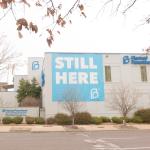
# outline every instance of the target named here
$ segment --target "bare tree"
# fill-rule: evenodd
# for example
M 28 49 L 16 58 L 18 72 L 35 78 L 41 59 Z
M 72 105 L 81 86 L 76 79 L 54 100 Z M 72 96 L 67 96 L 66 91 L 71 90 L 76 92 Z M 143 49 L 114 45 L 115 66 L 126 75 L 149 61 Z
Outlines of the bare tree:
M 10 43 L 7 42 L 7 38 L 6 35 L 2 34 L 0 36 L 0 75 L 8 73 L 9 71 L 13 72 L 18 63 L 17 61 L 18 61 L 17 59 L 22 55 L 14 51 L 12 45 L 11 47 Z
M 72 125 L 76 124 L 75 123 L 75 114 L 80 111 L 80 110 L 82 106 L 81 102 L 80 101 L 80 97 L 77 91 L 73 89 L 68 89 L 70 90 L 65 91 L 63 95 L 63 99 L 64 101 L 62 102 L 62 106 L 64 109 L 65 110 L 71 115 L 72 121 Z
M 136 107 L 138 97 L 139 99 L 139 94 L 137 90 L 133 88 L 131 88 L 128 86 L 126 86 L 122 85 L 122 86 L 115 88 L 111 91 L 112 95 L 112 98 L 109 102 L 109 108 L 112 110 L 118 111 L 123 117 L 124 118 L 124 122 L 125 124 L 125 119 L 129 113 L 135 109 Z

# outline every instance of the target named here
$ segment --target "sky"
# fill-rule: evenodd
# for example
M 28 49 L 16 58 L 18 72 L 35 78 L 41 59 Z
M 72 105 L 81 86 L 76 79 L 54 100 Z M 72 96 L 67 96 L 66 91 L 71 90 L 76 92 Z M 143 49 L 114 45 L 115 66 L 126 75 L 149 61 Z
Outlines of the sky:
M 72 24 L 67 26 L 62 30 L 60 35 L 55 34 L 53 46 L 49 47 L 47 45 L 45 37 L 38 37 L 40 36 L 33 33 L 25 33 L 23 39 L 19 39 L 16 30 L 15 21 L 11 15 L 6 18 L 2 21 L 0 23 L 1 28 L 0 31 L 6 33 L 11 42 L 15 45 L 15 49 L 20 52 L 26 57 L 37 56 L 43 56 L 44 52 L 50 51 L 57 52 L 88 52 L 111 53 L 126 53 L 142 52 L 142 49 L 147 48 L 150 44 L 149 38 L 150 36 L 149 25 L 140 26 L 143 20 L 142 19 L 146 16 L 148 7 L 145 7 L 148 5 L 143 5 L 139 3 L 134 7 L 124 16 L 120 13 L 116 14 L 110 10 L 109 6 L 103 11 L 98 14 L 99 10 L 100 10 L 101 6 L 98 1 L 92 2 L 88 0 L 85 6 L 85 12 L 88 18 L 81 17 L 77 11 L 71 16 Z M 41 28 L 45 26 L 40 21 L 40 19 L 37 15 L 37 10 L 33 8 L 33 9 L 28 12 L 26 9 L 26 16 L 39 23 L 40 22 Z M 71 0 L 68 6 L 72 4 L 73 0 Z M 31 13 L 33 17 L 29 17 Z M 10 18 L 13 22 L 11 24 Z M 68 4 L 68 0 L 66 0 Z
M 149 6 L 147 0 L 143 0 L 137 3 L 133 8 L 128 11 L 126 15 L 121 14 L 122 9 L 121 7 L 117 15 L 113 9 L 112 5 L 108 5 L 104 10 L 100 11 L 103 5 L 97 0 L 93 1 L 87 0 L 85 4 L 85 11 L 87 18 L 80 16 L 79 11 L 75 11 L 71 16 L 72 24 L 65 26 L 65 28 L 61 30 L 61 35 L 55 34 L 54 41 L 51 47 L 48 47 L 46 41 L 45 37 L 39 36 L 48 20 L 40 20 L 41 18 L 40 14 L 43 10 L 37 14 L 36 8 L 30 9 L 26 8 L 26 12 L 24 15 L 35 22 L 40 24 L 41 29 L 37 35 L 33 33 L 29 32 L 23 32 L 25 36 L 21 39 L 19 39 L 16 29 L 15 21 L 11 13 L 0 22 L 0 32 L 5 33 L 8 37 L 8 39 L 13 46 L 15 50 L 22 53 L 22 59 L 26 59 L 28 57 L 39 57 L 44 56 L 44 52 L 87 52 L 94 53 L 92 52 L 105 53 L 142 53 L 142 50 L 150 46 L 150 34 L 149 25 L 141 25 L 147 16 L 149 12 Z M 74 1 L 72 0 L 64 0 L 66 8 L 70 7 Z M 20 12 L 19 15 L 17 12 L 17 17 L 20 17 L 24 14 Z

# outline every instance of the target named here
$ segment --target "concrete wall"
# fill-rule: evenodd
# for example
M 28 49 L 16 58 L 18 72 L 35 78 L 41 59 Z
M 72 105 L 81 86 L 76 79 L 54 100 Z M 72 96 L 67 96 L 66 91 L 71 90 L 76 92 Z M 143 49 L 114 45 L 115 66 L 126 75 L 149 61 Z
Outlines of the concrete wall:
M 9 92 L 0 92 L 0 107 L 18 107 L 18 105 L 16 97 L 16 92 L 11 91 Z
M 126 85 L 130 87 L 136 87 L 140 92 L 140 97 L 136 100 L 138 101 L 137 105 L 137 109 L 142 108 L 149 107 L 150 105 L 150 96 L 149 92 L 150 86 L 150 65 L 147 65 L 148 80 L 147 82 L 143 82 L 141 81 L 140 70 L 140 65 L 127 64 L 123 64 L 122 61 L 123 56 L 128 55 L 130 54 L 103 54 L 103 65 L 109 65 L 111 66 L 112 80 L 111 82 L 105 82 L 105 100 L 100 102 L 84 102 L 82 107 L 81 110 L 90 112 L 93 115 L 101 115 L 110 116 L 119 115 L 119 112 L 113 111 L 112 112 L 108 106 L 108 102 L 109 104 L 112 98 L 111 95 L 113 94 L 111 93 L 113 88 L 117 86 L 124 85 Z M 45 113 L 46 117 L 52 116 L 59 112 L 65 112 L 60 102 L 53 102 L 52 99 L 52 73 L 51 58 L 51 54 L 46 52 L 45 56 L 45 60 L 43 65 L 43 69 L 45 74 L 45 85 L 43 88 L 43 105 L 45 109 Z M 105 73 L 104 75 L 104 80 L 105 78 Z M 132 54 L 135 55 L 139 55 L 137 54 Z

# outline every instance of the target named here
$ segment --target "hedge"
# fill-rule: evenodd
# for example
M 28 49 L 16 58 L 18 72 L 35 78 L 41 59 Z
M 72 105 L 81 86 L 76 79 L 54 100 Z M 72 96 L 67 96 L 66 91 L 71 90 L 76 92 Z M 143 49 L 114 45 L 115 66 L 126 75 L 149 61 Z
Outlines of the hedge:
M 23 117 L 18 116 L 13 118 L 12 117 L 12 122 L 16 124 L 21 124 L 23 121 Z
M 143 123 L 143 119 L 142 121 L 141 117 L 137 116 L 135 116 L 132 118 L 132 122 L 135 123 Z
M 79 112 L 81 113 L 76 113 L 75 118 L 75 124 L 88 124 L 92 123 L 92 117 L 90 113 L 86 112 Z
M 102 123 L 103 122 L 101 117 L 92 117 L 92 123 L 98 125 Z
M 35 117 L 26 117 L 25 120 L 27 124 L 34 124 L 35 122 Z
M 54 118 L 55 118 L 55 120 L 56 124 L 61 125 L 71 125 L 72 123 L 71 117 L 66 114 L 61 113 L 57 113 L 59 114 L 56 114 Z
M 119 124 L 123 123 L 123 118 L 121 117 L 112 117 L 112 122 L 115 123 Z
M 111 122 L 111 119 L 109 117 L 101 116 L 102 122 L 107 123 L 107 122 Z
M 56 122 L 55 118 L 51 117 L 49 117 L 48 119 L 47 117 L 46 123 L 49 124 L 55 124 Z
M 135 112 L 134 116 L 137 116 L 141 118 L 144 124 L 145 123 L 150 123 L 150 108 L 146 109 L 142 109 Z
M 41 117 L 36 117 L 35 120 L 35 124 L 45 124 L 45 119 Z
M 3 125 L 4 124 L 8 124 L 13 123 L 13 121 L 11 117 L 3 117 L 2 120 Z

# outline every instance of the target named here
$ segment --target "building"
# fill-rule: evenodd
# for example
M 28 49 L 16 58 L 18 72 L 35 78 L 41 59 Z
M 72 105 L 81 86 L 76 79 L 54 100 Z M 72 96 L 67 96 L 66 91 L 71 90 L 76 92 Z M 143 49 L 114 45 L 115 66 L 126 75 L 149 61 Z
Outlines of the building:
M 44 115 L 47 118 L 54 115 L 59 112 L 65 112 L 62 106 L 62 102 L 66 99 L 66 95 L 71 95 L 71 93 L 78 96 L 83 107 L 80 109 L 83 111 L 87 111 L 94 115 L 101 115 L 110 116 L 119 115 L 119 112 L 110 109 L 107 105 L 111 102 L 114 88 L 120 86 L 124 86 L 129 87 L 133 89 L 137 89 L 140 95 L 137 99 L 137 109 L 149 107 L 150 105 L 150 55 L 142 54 L 109 54 L 87 53 L 45 53 L 44 58 L 38 57 L 29 58 L 28 65 L 28 75 L 22 76 L 18 76 L 18 75 L 14 77 L 14 90 L 18 90 L 19 80 L 23 78 L 29 80 L 35 77 L 42 86 L 42 101 L 43 105 Z

